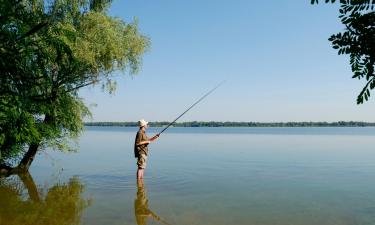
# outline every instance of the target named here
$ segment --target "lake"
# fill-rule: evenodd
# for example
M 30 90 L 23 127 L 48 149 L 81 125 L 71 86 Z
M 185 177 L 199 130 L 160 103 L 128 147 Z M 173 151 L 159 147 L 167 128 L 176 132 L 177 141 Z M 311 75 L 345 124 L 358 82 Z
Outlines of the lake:
M 49 150 L 38 154 L 30 170 L 30 174 L 21 177 L 13 176 L 0 180 L 0 225 L 41 224 L 124 225 L 165 224 L 192 225 L 196 224 L 209 225 L 245 224 L 258 225 L 325 225 L 375 225 L 375 127 L 359 128 L 172 128 L 163 133 L 158 140 L 149 146 L 149 157 L 143 185 L 136 183 L 136 160 L 133 154 L 134 138 L 138 128 L 116 127 L 87 127 L 79 141 L 79 151 L 75 153 L 65 153 Z M 150 128 L 146 131 L 150 137 L 161 128 Z

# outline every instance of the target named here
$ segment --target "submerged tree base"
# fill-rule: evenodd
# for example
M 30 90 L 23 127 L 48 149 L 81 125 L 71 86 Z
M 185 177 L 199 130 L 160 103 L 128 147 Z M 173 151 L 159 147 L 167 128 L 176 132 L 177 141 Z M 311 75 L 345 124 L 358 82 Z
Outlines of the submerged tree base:
M 19 166 L 15 167 L 11 167 L 6 165 L 0 165 L 0 177 L 5 177 L 15 174 L 21 175 L 22 174 L 28 173 L 28 170 L 20 167 Z
M 18 166 L 14 167 L 10 167 L 10 166 L 4 164 L 0 164 L 0 177 L 4 176 L 8 176 L 14 174 L 21 174 L 28 173 L 29 168 L 34 159 L 36 154 L 38 151 L 40 141 L 37 143 L 33 143 L 30 145 L 28 150 L 24 155 L 20 162 L 19 162 Z

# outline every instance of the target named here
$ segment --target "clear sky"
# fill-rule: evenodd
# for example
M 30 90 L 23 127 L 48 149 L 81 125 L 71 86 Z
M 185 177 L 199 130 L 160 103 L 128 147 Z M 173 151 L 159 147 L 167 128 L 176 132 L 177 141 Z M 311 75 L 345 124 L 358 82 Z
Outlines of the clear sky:
M 205 93 L 225 78 L 226 83 L 186 114 L 180 121 L 254 121 L 258 122 L 291 121 L 375 121 L 375 102 L 373 98 L 363 105 L 356 105 L 356 97 L 364 85 L 363 81 L 353 79 L 347 56 L 338 56 L 336 50 L 332 49 L 328 39 L 331 34 L 341 31 L 343 27 L 338 18 L 338 4 L 330 4 L 310 5 L 310 0 L 257 1 L 239 0 L 151 0 L 114 0 L 109 13 L 128 22 L 137 17 L 141 32 L 151 39 L 151 47 L 143 58 L 143 64 L 139 73 L 134 76 L 118 73 L 116 94 L 110 95 L 101 91 L 100 87 L 88 88 L 81 91 L 81 95 L 88 104 L 97 104 L 97 107 L 90 107 L 93 113 L 93 121 L 136 121 L 143 118 L 149 121 L 171 121 Z

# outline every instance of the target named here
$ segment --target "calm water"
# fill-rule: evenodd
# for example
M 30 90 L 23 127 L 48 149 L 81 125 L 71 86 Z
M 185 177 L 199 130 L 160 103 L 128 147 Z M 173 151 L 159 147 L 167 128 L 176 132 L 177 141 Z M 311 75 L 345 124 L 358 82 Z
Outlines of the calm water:
M 79 152 L 66 154 L 52 151 L 46 151 L 38 155 L 33 164 L 29 176 L 14 176 L 0 180 L 0 225 L 41 224 L 65 225 L 76 224 L 99 225 L 126 224 L 133 225 L 137 224 L 222 225 L 226 224 L 279 225 L 325 225 L 375 225 L 375 128 L 173 128 L 164 133 L 159 140 L 151 145 L 148 164 L 143 185 L 138 185 L 135 178 L 136 168 L 133 147 L 136 128 L 98 127 L 89 127 L 79 141 L 80 148 Z M 160 130 L 151 128 L 147 131 L 150 136 Z

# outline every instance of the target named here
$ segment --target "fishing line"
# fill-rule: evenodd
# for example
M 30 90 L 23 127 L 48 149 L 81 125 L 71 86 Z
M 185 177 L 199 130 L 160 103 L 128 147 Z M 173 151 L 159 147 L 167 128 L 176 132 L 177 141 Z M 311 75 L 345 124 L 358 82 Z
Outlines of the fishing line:
M 159 135 L 169 128 L 172 125 L 180 118 L 191 109 L 205 98 L 214 91 L 222 85 L 225 81 L 224 79 L 223 81 L 222 81 L 216 86 L 204 95 L 192 105 L 180 115 L 174 120 L 170 123 L 160 132 L 157 134 Z

